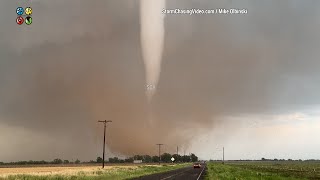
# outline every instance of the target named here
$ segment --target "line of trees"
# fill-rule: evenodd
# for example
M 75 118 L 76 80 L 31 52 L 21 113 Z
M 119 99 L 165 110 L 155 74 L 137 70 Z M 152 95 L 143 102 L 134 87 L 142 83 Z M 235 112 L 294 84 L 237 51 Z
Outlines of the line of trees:
M 278 159 L 276 158 L 272 159 L 262 158 L 260 159 L 248 159 L 232 160 L 225 160 L 228 161 L 316 161 L 316 162 L 320 161 L 320 159 L 309 159 L 305 160 L 299 159 Z M 223 161 L 221 160 L 211 160 L 213 159 L 209 160 L 210 162 L 217 161 Z
M 291 158 L 287 159 L 279 159 L 275 158 L 273 159 L 261 158 L 261 161 L 303 161 L 302 159 L 289 159 Z M 318 161 L 320 160 L 310 159 L 306 159 L 308 160 L 303 160 L 306 161 Z
M 108 162 L 113 163 L 131 163 L 135 160 L 140 160 L 145 163 L 155 163 L 159 162 L 159 156 L 141 155 L 135 155 L 135 156 L 128 158 L 124 159 L 120 159 L 117 157 L 110 158 L 109 157 Z M 174 162 L 196 162 L 198 161 L 198 157 L 194 154 L 181 156 L 181 155 L 174 154 L 172 155 L 168 153 L 165 153 L 161 155 L 161 162 L 169 163 L 172 162 L 171 159 L 173 157 L 175 159 Z M 97 159 L 97 162 L 102 162 L 102 160 L 99 156 Z
M 43 161 L 45 160 L 39 161 L 31 161 L 33 160 L 27 161 L 21 161 L 5 163 L 0 161 L 0 165 L 27 165 L 31 164 L 34 165 L 55 164 L 70 164 L 91 163 L 102 163 L 102 160 L 103 161 L 101 157 L 97 157 L 95 161 L 93 160 L 92 160 L 88 162 L 82 162 L 78 159 L 74 161 L 64 160 L 57 158 L 52 161 Z M 117 157 L 109 158 L 108 159 L 107 163 L 133 163 L 135 159 L 136 160 L 140 160 L 144 163 L 158 163 L 159 161 L 159 156 L 141 155 L 134 155 L 133 157 L 129 157 L 124 159 L 121 159 Z M 194 154 L 181 156 L 181 155 L 174 154 L 172 155 L 168 153 L 165 153 L 161 155 L 161 162 L 169 163 L 173 161 L 171 161 L 172 156 L 175 159 L 174 162 L 196 162 L 198 161 L 198 157 Z
M 0 165 L 26 165 L 31 164 L 35 165 L 52 164 L 78 164 L 82 162 L 79 160 L 78 159 L 73 162 L 71 162 L 68 160 L 64 160 L 57 158 L 52 161 L 43 161 L 45 160 L 37 161 L 30 160 L 28 161 L 21 161 L 5 163 L 4 162 L 0 162 Z

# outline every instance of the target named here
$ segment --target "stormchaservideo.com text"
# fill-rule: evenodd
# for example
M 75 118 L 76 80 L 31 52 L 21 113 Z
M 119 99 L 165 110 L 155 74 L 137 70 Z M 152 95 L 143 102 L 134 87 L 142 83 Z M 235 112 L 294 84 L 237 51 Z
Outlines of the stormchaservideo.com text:
M 189 15 L 200 14 L 247 14 L 248 12 L 248 10 L 243 8 L 243 9 L 232 8 L 228 9 L 224 8 L 210 9 L 197 9 L 199 8 L 185 9 L 176 8 L 174 9 L 163 9 L 162 12 L 164 14 L 180 14 L 185 15 L 185 14 Z

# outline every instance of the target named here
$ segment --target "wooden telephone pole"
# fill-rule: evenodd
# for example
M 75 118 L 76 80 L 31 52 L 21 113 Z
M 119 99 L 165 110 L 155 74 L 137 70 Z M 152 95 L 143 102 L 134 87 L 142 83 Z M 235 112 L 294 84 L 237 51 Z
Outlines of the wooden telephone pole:
M 164 144 L 155 144 L 159 146 L 159 164 L 160 166 L 161 158 L 161 152 L 160 154 L 161 150 L 161 146 Z
M 100 121 L 100 120 L 97 122 L 104 123 L 104 134 L 103 149 L 103 157 L 102 168 L 104 168 L 105 158 L 105 142 L 106 128 L 106 124 L 109 122 L 113 122 L 109 120 L 107 121 L 108 120 Z
M 223 148 L 223 165 L 224 163 L 224 146 Z

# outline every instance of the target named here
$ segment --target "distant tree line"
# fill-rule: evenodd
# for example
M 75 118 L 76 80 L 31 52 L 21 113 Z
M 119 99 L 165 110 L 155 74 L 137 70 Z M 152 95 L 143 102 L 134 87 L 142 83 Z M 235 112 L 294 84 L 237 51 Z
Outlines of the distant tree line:
M 37 161 L 30 160 L 28 161 L 21 161 L 5 163 L 4 162 L 0 162 L 0 165 L 26 165 L 31 164 L 36 165 L 53 164 L 78 164 L 82 162 L 79 160 L 78 159 L 73 162 L 71 162 L 68 160 L 62 160 L 58 158 L 51 161 L 43 161 L 45 160 Z
M 278 158 L 271 159 L 261 158 L 261 161 L 318 161 L 320 160 L 312 159 L 303 160 L 301 159 L 289 159 L 291 158 L 287 159 L 276 159 Z
M 27 161 L 21 161 L 5 163 L 0 161 L 0 165 L 28 165 L 30 164 L 35 165 L 56 164 L 70 164 L 91 163 L 102 163 L 102 160 L 103 161 L 101 157 L 97 157 L 95 161 L 93 160 L 86 162 L 87 161 L 82 162 L 78 159 L 74 161 L 64 160 L 57 158 L 52 161 L 43 161 L 45 160 L 39 161 L 31 161 L 33 160 Z M 144 163 L 158 163 L 159 161 L 159 156 L 141 155 L 134 155 L 133 157 L 129 157 L 124 159 L 121 159 L 117 157 L 109 158 L 104 162 L 111 163 L 133 163 L 135 159 L 136 160 L 140 160 Z M 194 154 L 181 156 L 181 155 L 165 153 L 161 155 L 161 162 L 168 163 L 172 162 L 171 160 L 172 156 L 175 160 L 174 161 L 175 163 L 179 162 L 196 162 L 198 161 L 198 157 Z
M 228 161 L 320 161 L 320 160 L 314 159 L 309 159 L 305 160 L 299 159 L 293 160 L 295 159 L 281 159 L 273 158 L 275 159 L 260 158 L 262 159 L 251 160 L 253 159 L 248 159 L 232 160 L 225 160 Z M 210 162 L 217 161 L 223 161 L 221 160 L 209 160 Z
M 134 156 L 129 158 L 123 159 L 119 159 L 118 157 L 110 158 L 109 157 L 108 162 L 113 163 L 131 163 L 135 160 L 140 160 L 144 163 L 158 163 L 159 161 L 159 156 L 141 155 L 136 155 Z M 173 161 L 171 161 L 172 156 L 174 158 L 174 162 L 196 162 L 198 161 L 198 157 L 194 154 L 181 156 L 181 155 L 165 153 L 161 155 L 161 162 L 169 163 Z M 97 159 L 97 162 L 102 162 L 102 160 L 99 156 Z

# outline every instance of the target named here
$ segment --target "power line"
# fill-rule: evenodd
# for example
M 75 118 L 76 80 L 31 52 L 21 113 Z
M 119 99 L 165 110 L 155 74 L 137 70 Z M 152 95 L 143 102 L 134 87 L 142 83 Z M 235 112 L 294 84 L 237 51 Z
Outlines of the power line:
M 100 120 L 97 122 L 104 123 L 104 135 L 103 150 L 103 159 L 102 168 L 104 168 L 105 158 L 105 142 L 106 128 L 106 124 L 109 122 L 113 122 L 110 120 L 106 121 L 108 120 L 100 121 Z

